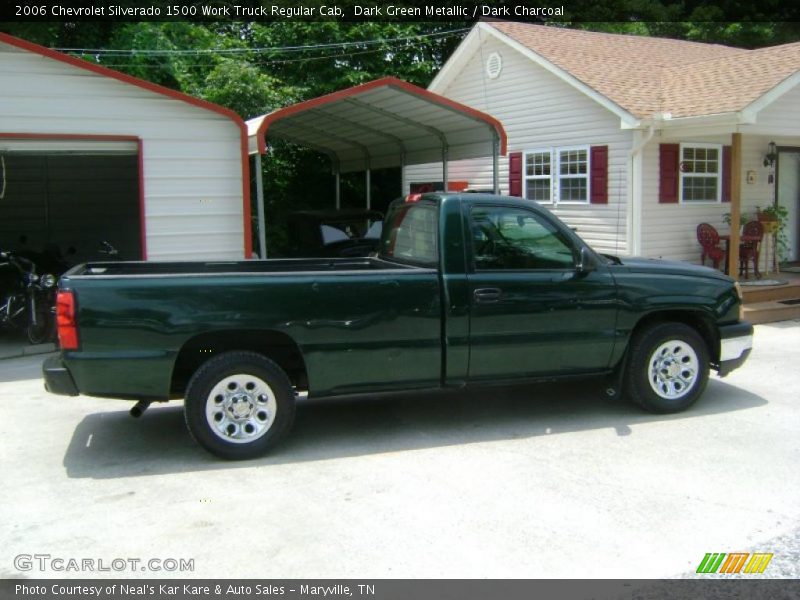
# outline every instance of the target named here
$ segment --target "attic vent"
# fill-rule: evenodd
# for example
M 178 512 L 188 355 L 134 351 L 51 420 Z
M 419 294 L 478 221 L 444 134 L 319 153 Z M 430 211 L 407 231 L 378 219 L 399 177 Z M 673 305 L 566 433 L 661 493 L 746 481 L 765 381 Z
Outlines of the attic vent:
M 496 79 L 500 74 L 502 70 L 502 58 L 500 54 L 496 52 L 492 52 L 488 57 L 486 63 L 486 73 L 490 79 Z

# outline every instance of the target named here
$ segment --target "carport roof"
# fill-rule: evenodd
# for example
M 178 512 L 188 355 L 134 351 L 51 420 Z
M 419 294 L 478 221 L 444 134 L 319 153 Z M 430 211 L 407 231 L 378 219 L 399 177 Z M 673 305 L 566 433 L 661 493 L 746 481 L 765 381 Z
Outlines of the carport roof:
M 283 108 L 247 121 L 250 153 L 266 154 L 266 139 L 288 141 L 314 149 L 329 156 L 341 173 L 345 172 L 492 156 L 495 151 L 506 154 L 507 137 L 502 124 L 491 116 L 396 78 L 386 77 Z

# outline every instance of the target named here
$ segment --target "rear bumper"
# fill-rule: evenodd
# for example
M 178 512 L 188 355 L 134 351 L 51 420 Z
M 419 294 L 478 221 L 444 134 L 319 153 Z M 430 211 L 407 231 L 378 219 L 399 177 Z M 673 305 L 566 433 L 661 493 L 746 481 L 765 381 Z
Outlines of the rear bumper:
M 720 346 L 719 375 L 723 377 L 742 365 L 748 357 L 752 349 L 753 327 L 749 322 L 741 321 L 735 324 L 720 327 Z
M 80 395 L 71 375 L 68 370 L 63 364 L 59 356 L 52 356 L 45 360 L 42 367 L 45 385 L 45 389 L 49 392 L 54 394 L 70 396 L 75 396 Z

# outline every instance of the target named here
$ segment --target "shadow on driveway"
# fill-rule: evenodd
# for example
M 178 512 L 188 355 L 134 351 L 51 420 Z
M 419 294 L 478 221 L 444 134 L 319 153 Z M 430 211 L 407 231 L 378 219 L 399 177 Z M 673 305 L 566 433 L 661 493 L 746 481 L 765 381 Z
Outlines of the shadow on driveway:
M 655 415 L 644 412 L 630 403 L 598 399 L 602 386 L 595 382 L 548 384 L 510 388 L 484 388 L 458 392 L 445 392 L 366 399 L 309 400 L 299 401 L 293 430 L 281 445 L 263 458 L 241 462 L 227 462 L 212 457 L 193 442 L 184 426 L 182 405 L 153 406 L 141 419 L 133 420 L 126 411 L 97 413 L 86 416 L 76 428 L 63 461 L 69 477 L 102 479 L 291 463 L 500 440 L 517 439 L 601 429 L 613 429 L 621 436 L 632 435 L 631 426 L 652 422 L 694 418 L 763 406 L 767 403 L 763 398 L 718 380 L 711 380 L 703 397 L 687 412 L 670 415 Z

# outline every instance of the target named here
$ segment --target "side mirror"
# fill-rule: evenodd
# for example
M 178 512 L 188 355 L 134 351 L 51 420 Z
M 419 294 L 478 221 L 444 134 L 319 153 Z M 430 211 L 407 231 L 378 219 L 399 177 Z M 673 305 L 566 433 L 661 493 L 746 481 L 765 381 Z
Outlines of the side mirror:
M 595 269 L 594 261 L 589 250 L 586 246 L 581 246 L 575 268 L 577 275 L 583 275 L 587 274 Z

